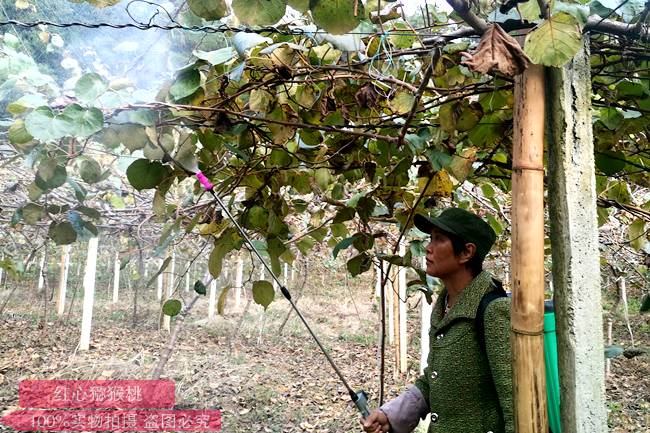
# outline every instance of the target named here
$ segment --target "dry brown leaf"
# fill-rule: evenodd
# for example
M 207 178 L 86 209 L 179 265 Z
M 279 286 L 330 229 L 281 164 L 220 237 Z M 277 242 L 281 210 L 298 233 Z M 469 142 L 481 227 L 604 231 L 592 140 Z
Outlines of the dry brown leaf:
M 503 30 L 498 24 L 490 24 L 481 39 L 476 49 L 473 53 L 461 53 L 466 59 L 462 63 L 473 71 L 485 74 L 490 74 L 497 72 L 507 76 L 514 76 L 522 73 L 531 63 L 530 59 L 526 55 L 517 41 Z

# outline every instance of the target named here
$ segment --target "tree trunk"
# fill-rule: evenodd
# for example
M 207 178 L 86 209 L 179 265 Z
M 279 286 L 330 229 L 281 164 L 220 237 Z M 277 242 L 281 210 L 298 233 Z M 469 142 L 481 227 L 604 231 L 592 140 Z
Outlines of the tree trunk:
M 547 91 L 551 102 L 548 112 L 550 121 L 549 178 L 549 209 L 551 233 L 553 276 L 555 292 L 559 374 L 562 400 L 561 405 L 562 433 L 603 433 L 607 431 L 607 419 L 605 395 L 601 294 L 593 140 L 592 135 L 590 59 L 588 48 L 588 38 L 585 38 L 585 46 L 570 63 L 560 69 L 552 69 Z
M 172 248 L 171 263 L 171 267 L 170 271 L 167 276 L 167 285 L 166 289 L 165 300 L 171 299 L 174 291 L 175 285 L 175 277 L 176 257 L 175 252 Z M 171 317 L 165 314 L 163 316 L 163 327 L 166 331 L 171 332 Z
M 71 245 L 66 245 L 62 247 L 61 263 L 60 272 L 59 286 L 57 300 L 57 315 L 59 318 L 63 317 L 65 309 L 65 304 L 67 288 L 67 284 L 70 262 L 70 253 Z
M 114 260 L 113 285 L 113 289 L 112 302 L 117 304 L 119 295 L 120 273 L 120 265 L 119 252 L 116 250 Z
M 242 292 L 243 272 L 243 259 L 240 255 L 237 259 L 236 271 L 235 280 L 235 309 L 239 309 L 241 305 Z
M 197 300 L 199 299 L 200 295 L 195 293 L 194 297 L 190 301 L 176 318 L 174 328 L 170 335 L 168 343 L 165 349 L 162 353 L 158 363 L 155 368 L 152 374 L 152 379 L 155 380 L 159 379 L 163 371 L 166 364 L 170 358 L 176 345 L 177 339 L 182 329 L 186 319 Z
M 94 299 L 97 256 L 98 246 L 98 237 L 93 237 L 88 242 L 88 248 L 86 264 L 84 275 L 84 295 L 82 319 L 81 330 L 81 337 L 79 345 L 79 350 L 89 350 L 92 319 Z
M 532 64 L 523 74 L 515 78 L 514 99 L 514 121 L 512 184 L 512 250 L 511 261 L 513 297 L 512 301 L 511 332 L 513 355 L 513 378 L 515 431 L 519 433 L 547 433 L 548 427 L 543 342 L 544 288 L 544 169 L 543 165 L 544 143 L 544 67 Z
M 384 274 L 388 280 L 385 285 L 386 295 L 387 299 L 388 319 L 388 341 L 389 345 L 393 345 L 395 341 L 395 317 L 394 298 L 395 300 L 394 291 L 394 282 L 393 275 L 387 275 L 386 272 L 388 267 L 386 265 L 384 272 Z

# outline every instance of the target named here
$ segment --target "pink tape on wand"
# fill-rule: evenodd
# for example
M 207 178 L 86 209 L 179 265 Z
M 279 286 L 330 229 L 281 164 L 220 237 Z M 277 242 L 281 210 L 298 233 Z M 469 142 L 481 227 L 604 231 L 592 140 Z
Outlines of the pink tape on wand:
M 195 175 L 203 187 L 208 191 L 212 190 L 213 189 L 213 185 L 201 171 L 198 171 Z

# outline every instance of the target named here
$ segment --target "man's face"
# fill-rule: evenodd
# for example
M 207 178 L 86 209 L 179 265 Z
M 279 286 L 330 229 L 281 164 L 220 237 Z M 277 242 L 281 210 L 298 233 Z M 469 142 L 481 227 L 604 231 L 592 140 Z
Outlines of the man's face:
M 456 273 L 465 266 L 461 261 L 461 257 L 455 255 L 450 238 L 435 228 L 431 234 L 430 241 L 426 248 L 426 262 L 427 266 L 426 270 L 427 274 L 436 277 L 443 279 L 447 276 Z

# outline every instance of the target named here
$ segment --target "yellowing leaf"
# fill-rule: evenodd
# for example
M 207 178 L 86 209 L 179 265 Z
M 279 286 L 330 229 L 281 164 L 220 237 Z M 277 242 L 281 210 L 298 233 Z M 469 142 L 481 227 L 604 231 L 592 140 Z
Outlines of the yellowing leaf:
M 534 63 L 549 66 L 561 67 L 570 61 L 578 52 L 582 45 L 582 33 L 577 19 L 565 12 L 560 12 L 552 16 L 536 29 L 526 36 L 524 51 Z
M 424 196 L 450 197 L 453 189 L 453 185 L 450 177 L 446 170 L 442 169 L 434 174 L 432 180 L 426 190 L 427 191 L 423 191 L 428 181 L 428 178 L 424 177 L 419 178 L 418 183 L 420 191 Z
M 410 112 L 412 108 L 415 101 L 415 95 L 411 93 L 403 92 L 399 92 L 396 96 L 390 103 L 390 107 L 398 114 L 406 114 Z

